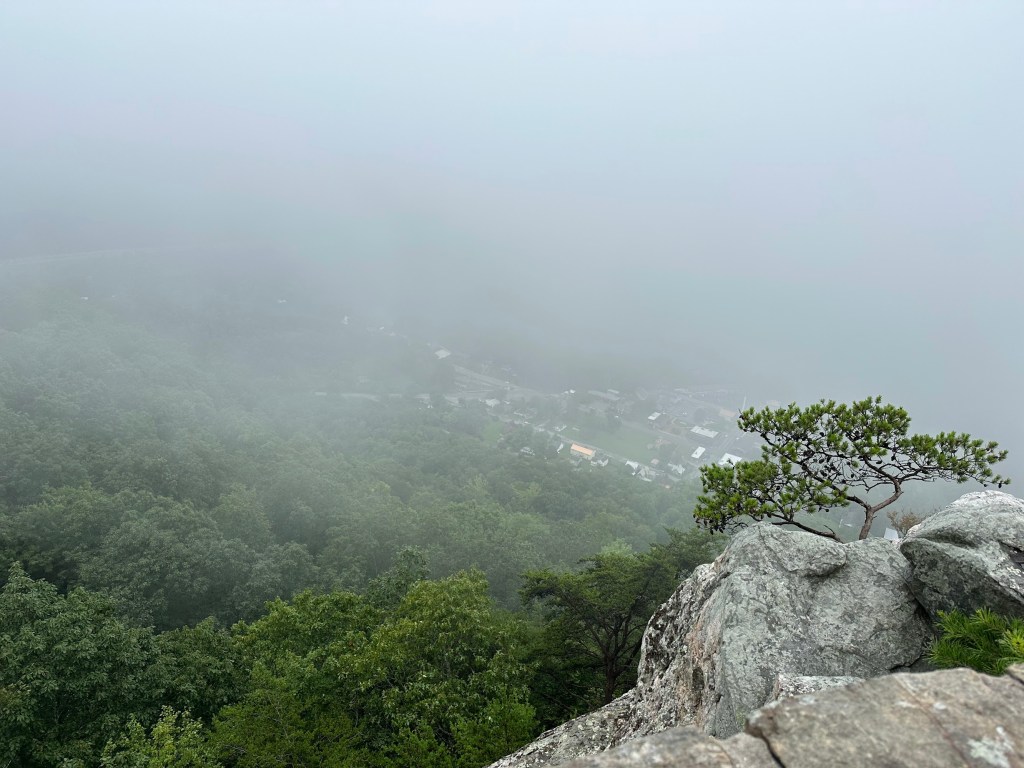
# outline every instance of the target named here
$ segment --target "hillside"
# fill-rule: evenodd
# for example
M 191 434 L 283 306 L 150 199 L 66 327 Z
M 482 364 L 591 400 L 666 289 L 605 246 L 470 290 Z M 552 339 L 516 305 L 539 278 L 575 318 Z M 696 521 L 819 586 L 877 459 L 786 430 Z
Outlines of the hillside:
M 288 764 L 330 758 L 346 765 L 482 765 L 519 745 L 543 727 L 590 708 L 633 684 L 641 624 L 674 586 L 678 574 L 714 556 L 719 544 L 701 531 L 666 533 L 666 528 L 692 529 L 692 490 L 637 481 L 628 474 L 578 467 L 551 452 L 527 456 L 482 405 L 431 398 L 440 363 L 424 343 L 357 325 L 339 306 L 280 298 L 269 286 L 178 278 L 169 268 L 147 281 L 115 264 L 60 265 L 59 274 L 10 269 L 0 287 L 0 558 L 3 562 L 0 673 L 0 758 L 21 766 L 96 765 L 107 748 L 106 766 L 167 740 L 181 747 L 198 738 L 213 764 L 259 765 L 244 754 L 285 749 L 306 756 Z M 630 589 L 599 596 L 605 608 L 634 614 L 624 672 L 609 689 L 592 643 L 577 643 L 561 629 L 558 609 L 541 598 L 525 611 L 519 593 L 524 573 L 557 574 L 580 568 L 595 579 L 631 572 Z M 282 736 L 261 719 L 273 701 L 295 717 Z M 485 724 L 495 722 L 507 731 L 500 738 Z

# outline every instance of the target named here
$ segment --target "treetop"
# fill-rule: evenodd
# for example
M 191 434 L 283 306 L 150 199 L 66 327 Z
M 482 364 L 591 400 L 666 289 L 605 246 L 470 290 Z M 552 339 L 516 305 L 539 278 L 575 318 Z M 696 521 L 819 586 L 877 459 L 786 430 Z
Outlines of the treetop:
M 905 409 L 883 402 L 879 395 L 848 404 L 823 399 L 803 408 L 794 403 L 780 408 L 746 409 L 737 422 L 743 431 L 758 435 L 764 441 L 760 461 L 742 462 L 734 467 L 707 466 L 701 469 L 705 494 L 699 498 L 695 518 L 713 530 L 725 530 L 747 517 L 838 538 L 832 529 L 818 530 L 796 517 L 851 505 L 862 506 L 865 518 L 860 537 L 865 539 L 877 512 L 900 498 L 905 482 L 942 480 L 959 483 L 971 480 L 1003 487 L 1010 479 L 994 473 L 992 466 L 1006 458 L 1007 450 L 999 450 L 997 442 L 977 439 L 966 433 L 942 432 L 935 435 L 909 434 L 911 420 Z M 885 498 L 879 500 L 876 489 L 884 489 Z

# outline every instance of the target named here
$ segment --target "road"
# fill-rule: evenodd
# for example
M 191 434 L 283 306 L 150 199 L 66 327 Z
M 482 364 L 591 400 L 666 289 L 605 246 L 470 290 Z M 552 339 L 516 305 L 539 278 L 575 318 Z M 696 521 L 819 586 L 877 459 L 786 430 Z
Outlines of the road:
M 551 397 L 550 394 L 512 384 L 508 381 L 474 371 L 462 366 L 454 365 L 457 385 L 462 385 L 461 389 L 453 394 L 468 397 L 484 397 L 496 391 L 508 392 L 507 399 L 523 400 L 539 397 Z

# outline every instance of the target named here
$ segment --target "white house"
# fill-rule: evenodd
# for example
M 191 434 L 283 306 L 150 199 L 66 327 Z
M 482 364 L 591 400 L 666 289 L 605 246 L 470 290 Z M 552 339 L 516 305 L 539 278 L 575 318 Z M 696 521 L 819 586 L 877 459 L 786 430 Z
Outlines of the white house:
M 719 461 L 718 464 L 720 466 L 734 466 L 742 460 L 742 458 L 733 454 L 725 453 Z

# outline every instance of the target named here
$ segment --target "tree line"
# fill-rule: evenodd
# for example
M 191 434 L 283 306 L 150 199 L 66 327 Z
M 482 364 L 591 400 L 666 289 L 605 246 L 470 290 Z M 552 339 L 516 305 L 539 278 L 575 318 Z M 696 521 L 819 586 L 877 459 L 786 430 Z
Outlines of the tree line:
M 360 332 L 319 349 L 306 338 L 302 318 L 256 316 L 252 328 L 231 321 L 200 342 L 191 331 L 162 332 L 114 307 L 19 295 L 0 309 L 0 670 L 0 765 L 49 766 L 484 765 L 551 726 L 604 702 L 632 685 L 643 623 L 687 571 L 719 552 L 720 539 L 692 528 L 693 492 L 636 482 L 623 474 L 579 471 L 564 462 L 499 450 L 485 436 L 492 424 L 482 407 L 424 406 L 403 394 L 436 386 L 438 361 L 401 341 Z M 377 400 L 314 396 L 325 380 L 380 393 Z M 291 365 L 261 363 L 262 352 L 287 349 Z M 184 320 L 202 330 L 205 320 L 190 315 Z

